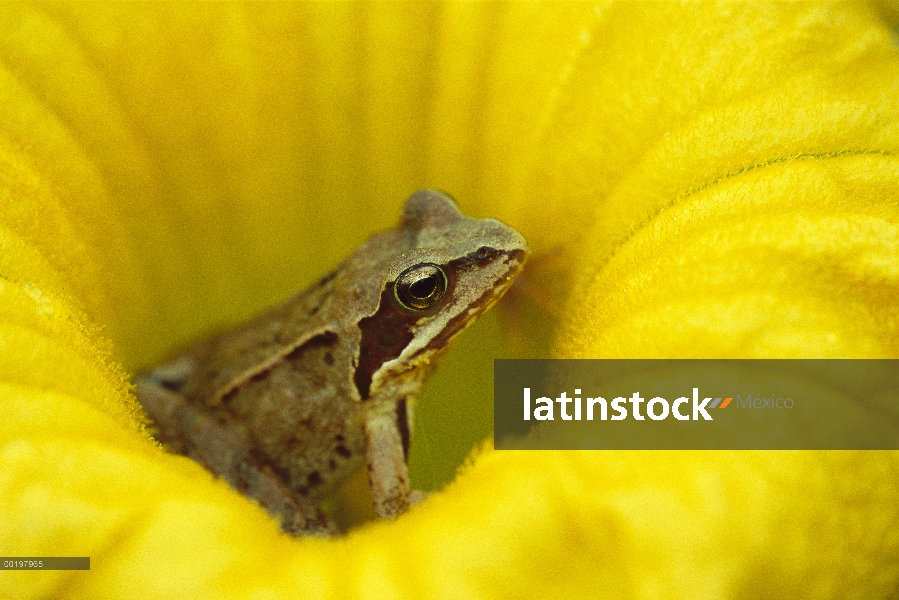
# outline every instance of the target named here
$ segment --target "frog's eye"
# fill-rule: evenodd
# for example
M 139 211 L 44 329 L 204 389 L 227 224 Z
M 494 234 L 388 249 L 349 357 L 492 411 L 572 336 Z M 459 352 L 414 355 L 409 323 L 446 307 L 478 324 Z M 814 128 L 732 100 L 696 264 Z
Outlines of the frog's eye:
M 445 271 L 440 266 L 430 263 L 421 263 L 408 268 L 400 274 L 395 283 L 394 294 L 396 301 L 404 308 L 417 311 L 426 309 L 436 304 L 444 295 L 448 286 L 448 281 Z

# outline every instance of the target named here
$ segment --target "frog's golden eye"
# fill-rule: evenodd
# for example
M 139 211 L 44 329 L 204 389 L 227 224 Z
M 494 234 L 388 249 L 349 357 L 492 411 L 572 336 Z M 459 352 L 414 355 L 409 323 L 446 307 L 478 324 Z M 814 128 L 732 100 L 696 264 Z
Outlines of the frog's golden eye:
M 394 295 L 397 302 L 406 309 L 417 311 L 426 309 L 435 305 L 444 295 L 448 286 L 448 281 L 445 271 L 440 266 L 430 263 L 422 263 L 413 266 L 402 272 L 397 279 L 394 286 Z

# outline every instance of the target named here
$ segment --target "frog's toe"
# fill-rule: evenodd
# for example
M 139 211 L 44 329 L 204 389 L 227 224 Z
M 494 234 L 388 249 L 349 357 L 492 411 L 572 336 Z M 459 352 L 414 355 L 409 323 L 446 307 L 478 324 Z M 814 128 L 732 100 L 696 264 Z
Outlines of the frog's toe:
M 433 493 L 425 491 L 424 490 L 410 490 L 409 498 L 409 505 L 414 506 L 418 505 L 425 501 Z

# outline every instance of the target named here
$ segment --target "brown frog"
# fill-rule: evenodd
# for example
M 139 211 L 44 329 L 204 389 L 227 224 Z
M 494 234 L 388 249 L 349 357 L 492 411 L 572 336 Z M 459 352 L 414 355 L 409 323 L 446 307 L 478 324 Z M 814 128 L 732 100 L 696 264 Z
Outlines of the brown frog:
M 463 216 L 448 195 L 425 189 L 407 199 L 399 227 L 372 237 L 334 270 L 314 284 L 235 329 L 204 340 L 164 364 L 135 378 L 137 397 L 157 427 L 157 438 L 173 451 L 193 458 L 279 518 L 285 531 L 298 535 L 336 533 L 333 525 L 315 504 L 366 461 L 377 515 L 392 518 L 409 509 L 411 495 L 407 466 L 414 407 L 433 360 L 446 348 L 447 343 L 499 299 L 522 269 L 527 255 L 527 243 L 517 231 L 493 219 L 474 219 Z

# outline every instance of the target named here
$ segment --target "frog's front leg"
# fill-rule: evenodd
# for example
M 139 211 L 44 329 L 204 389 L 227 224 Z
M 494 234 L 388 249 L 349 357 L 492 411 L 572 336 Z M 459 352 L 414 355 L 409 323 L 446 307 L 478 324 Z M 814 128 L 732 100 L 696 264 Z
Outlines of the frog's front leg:
M 282 530 L 293 535 L 337 535 L 337 528 L 310 499 L 289 489 L 269 467 L 258 461 L 245 442 L 234 430 L 223 423 L 221 418 L 203 408 L 192 405 L 183 396 L 172 390 L 173 382 L 160 376 L 161 370 L 135 378 L 137 398 L 156 426 L 156 438 L 171 450 L 191 458 L 227 481 L 235 489 L 255 500 L 272 515 L 280 519 Z
M 407 464 L 411 424 L 411 415 L 406 399 L 402 398 L 391 407 L 389 404 L 375 411 L 369 411 L 365 419 L 365 428 L 368 471 L 375 512 L 380 518 L 393 518 L 408 510 L 413 493 L 410 487 Z

